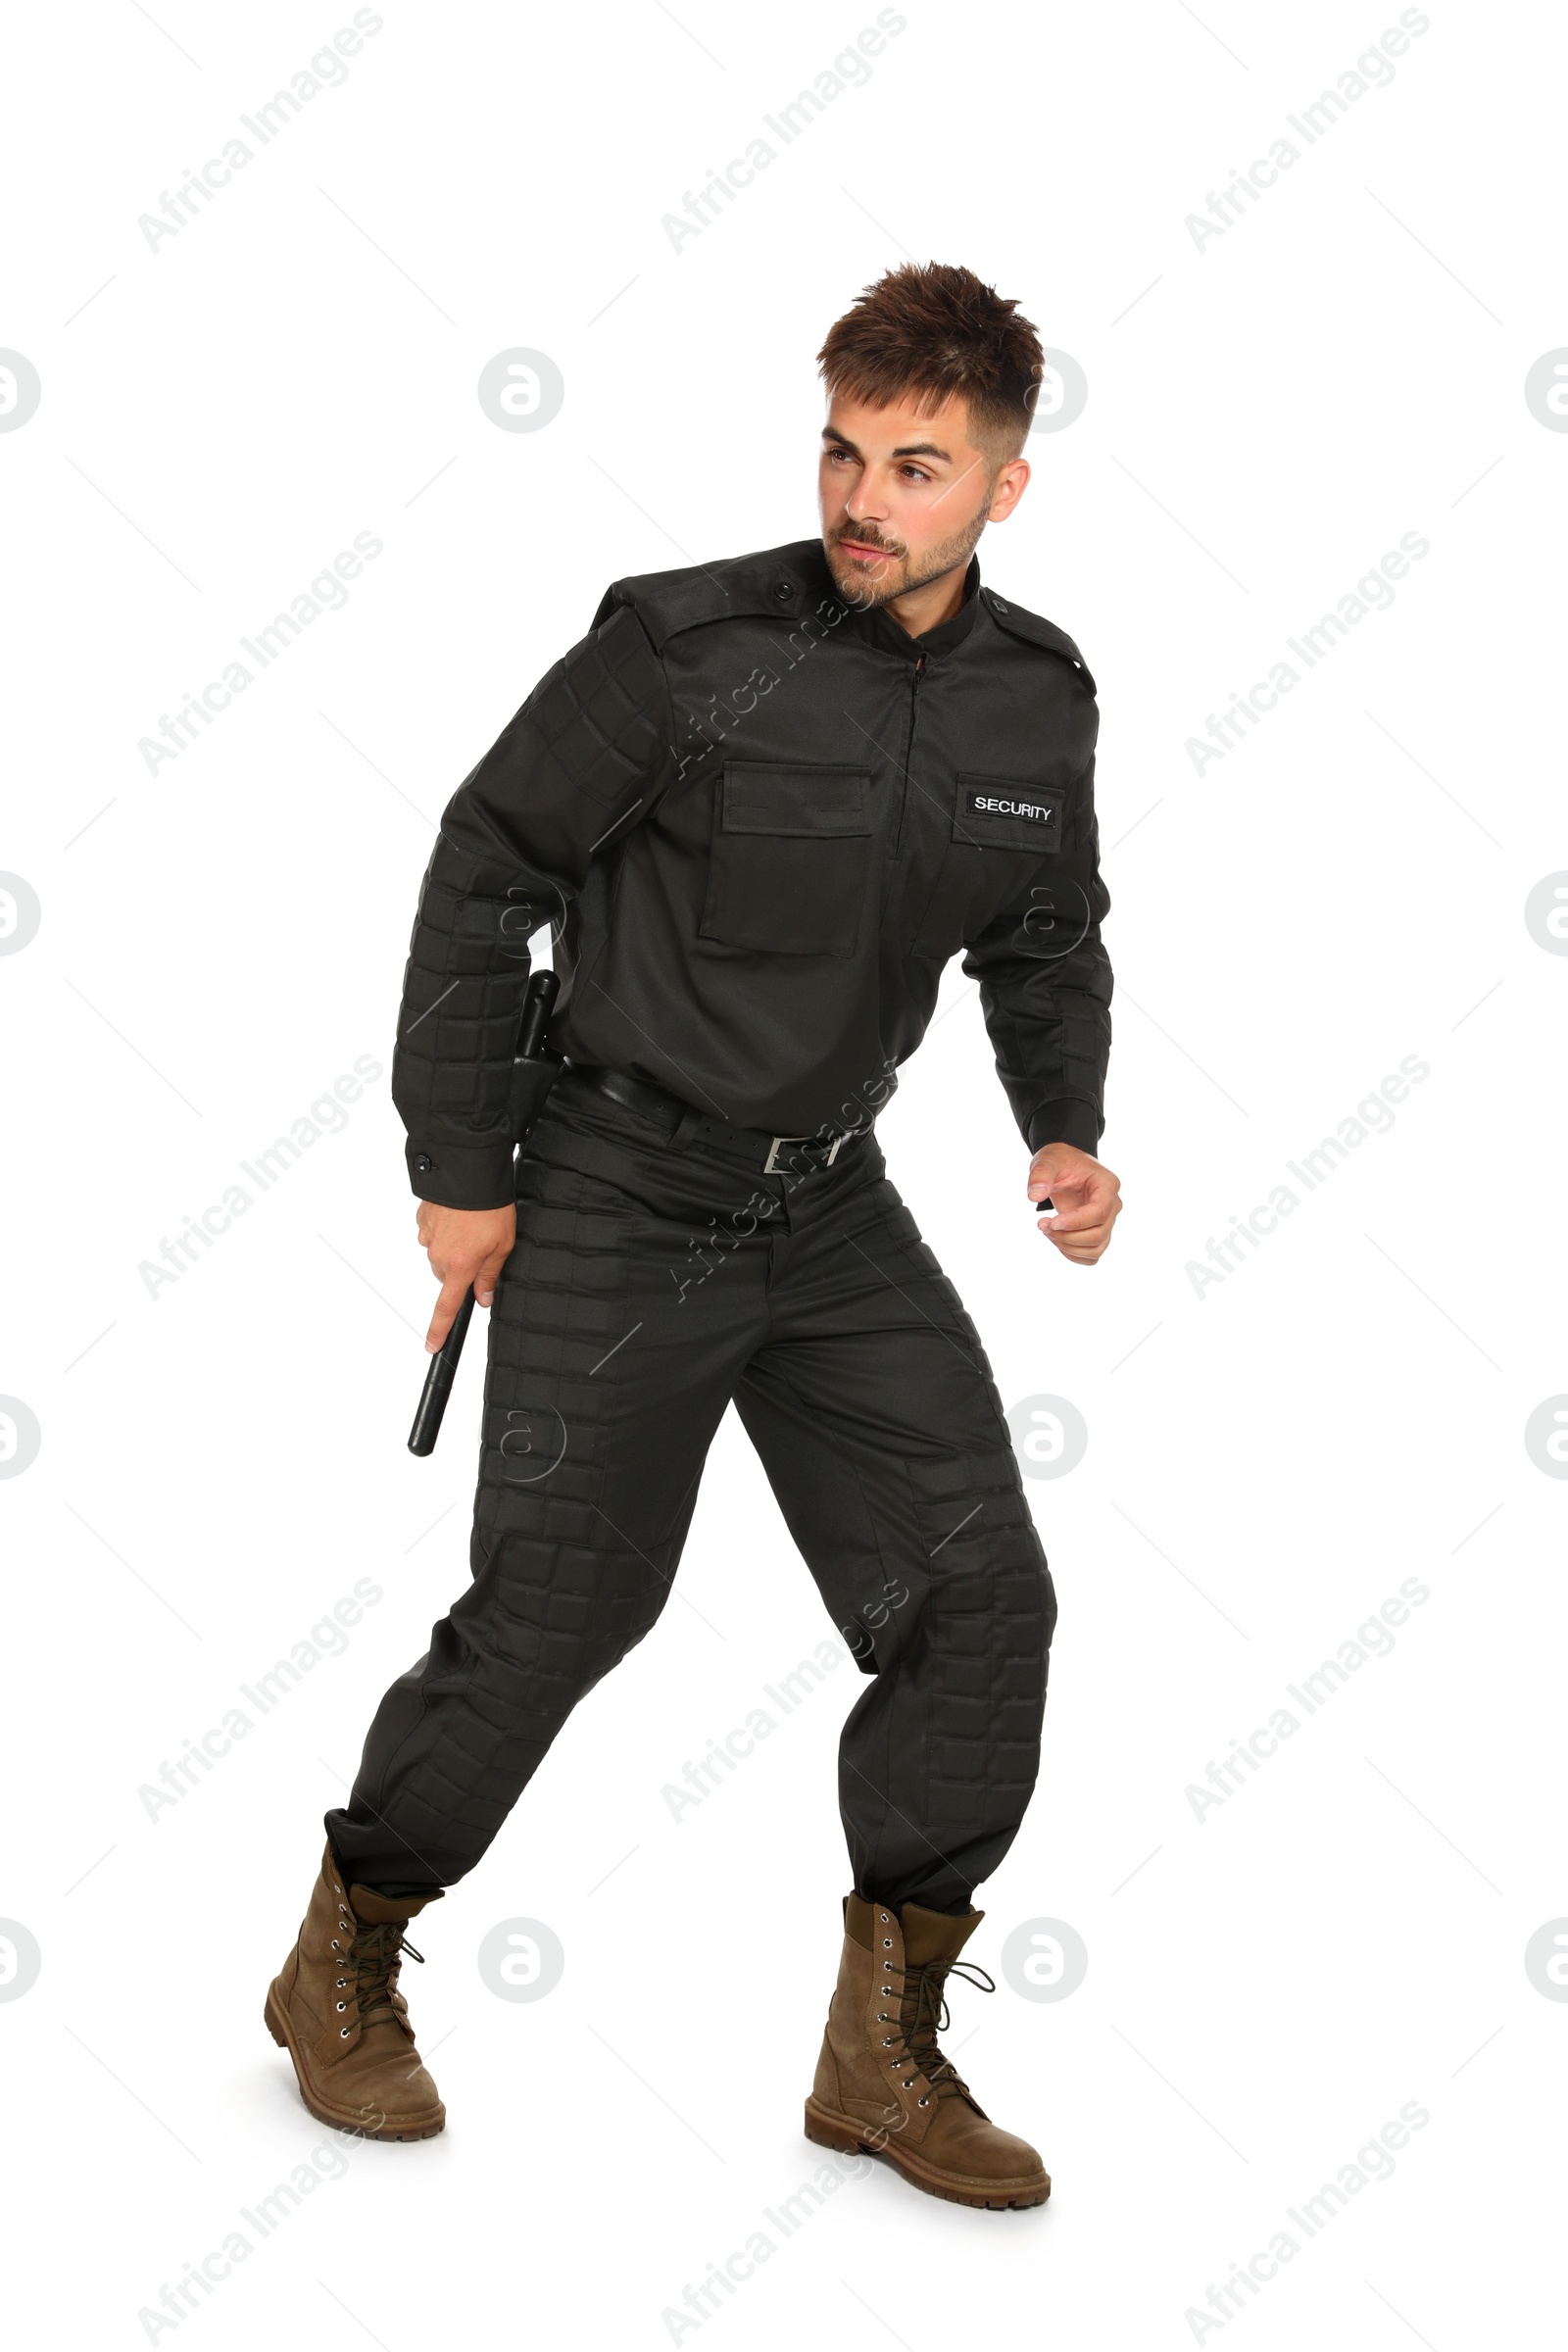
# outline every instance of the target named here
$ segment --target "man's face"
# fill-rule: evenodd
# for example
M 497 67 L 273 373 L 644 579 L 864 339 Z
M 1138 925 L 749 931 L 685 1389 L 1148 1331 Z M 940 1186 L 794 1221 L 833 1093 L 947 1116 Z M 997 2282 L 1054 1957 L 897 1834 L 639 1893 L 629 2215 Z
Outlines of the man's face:
M 966 564 L 988 520 L 1000 520 L 1012 512 L 1030 476 L 1024 459 L 1003 460 L 971 439 L 967 401 L 956 397 L 922 415 L 911 395 L 881 409 L 836 395 L 830 405 L 820 463 L 819 491 L 824 551 L 836 587 L 847 602 L 861 608 L 884 605 Z

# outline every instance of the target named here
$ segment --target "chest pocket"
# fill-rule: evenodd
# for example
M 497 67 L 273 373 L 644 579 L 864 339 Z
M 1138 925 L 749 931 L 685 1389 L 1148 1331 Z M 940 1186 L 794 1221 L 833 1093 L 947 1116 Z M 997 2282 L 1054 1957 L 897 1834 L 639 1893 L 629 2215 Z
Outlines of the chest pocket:
M 709 883 L 699 936 L 730 946 L 772 954 L 847 957 L 855 952 L 871 871 L 870 771 L 837 766 L 728 761 L 715 791 Z
M 1054 786 L 964 773 L 955 779 L 949 834 L 936 880 L 916 929 L 911 953 L 924 956 L 949 957 L 1021 895 L 1039 861 L 1060 854 L 1068 817 L 1066 790 Z

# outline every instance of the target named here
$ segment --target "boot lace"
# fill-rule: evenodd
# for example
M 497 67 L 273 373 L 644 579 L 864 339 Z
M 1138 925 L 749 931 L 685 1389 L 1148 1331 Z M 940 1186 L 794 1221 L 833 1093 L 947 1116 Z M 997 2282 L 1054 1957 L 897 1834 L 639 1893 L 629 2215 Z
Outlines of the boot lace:
M 976 1988 L 991 1994 L 998 1988 L 986 1970 L 962 1959 L 951 1963 L 937 1960 L 896 1970 L 902 1981 L 898 2017 L 887 2022 L 898 2024 L 911 2076 L 924 2075 L 936 2099 L 960 2096 L 973 2100 L 967 2084 L 939 2047 L 938 2036 L 952 2028 L 944 1987 L 949 1975 L 959 1977 Z
M 423 1957 L 403 1936 L 404 1923 L 360 1926 L 349 1943 L 346 1963 L 356 1989 L 361 2029 L 390 2019 L 402 2025 L 407 2004 L 397 1986 L 403 1953 L 422 1965 Z

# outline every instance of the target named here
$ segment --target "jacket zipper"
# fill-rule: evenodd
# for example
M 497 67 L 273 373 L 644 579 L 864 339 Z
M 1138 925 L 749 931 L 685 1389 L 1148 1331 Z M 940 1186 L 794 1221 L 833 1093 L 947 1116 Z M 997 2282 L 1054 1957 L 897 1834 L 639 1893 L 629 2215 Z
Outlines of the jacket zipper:
M 926 655 L 922 651 L 917 657 L 912 675 L 909 719 L 904 769 L 904 779 L 898 831 L 895 846 L 896 858 L 902 855 L 905 843 L 906 815 L 910 790 L 910 770 L 916 723 L 918 691 L 926 664 Z

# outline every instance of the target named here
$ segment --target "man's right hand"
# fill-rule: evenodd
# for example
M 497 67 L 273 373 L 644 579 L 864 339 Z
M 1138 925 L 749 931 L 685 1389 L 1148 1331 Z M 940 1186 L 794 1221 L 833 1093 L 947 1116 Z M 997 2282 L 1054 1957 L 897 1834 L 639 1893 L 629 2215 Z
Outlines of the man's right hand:
M 435 1352 L 445 1340 L 470 1284 L 478 1304 L 487 1308 L 492 1304 L 496 1281 L 515 1243 L 515 1212 L 514 1206 L 468 1211 L 421 1200 L 418 1207 L 417 1233 L 433 1272 L 442 1285 L 426 1337 L 426 1352 Z

